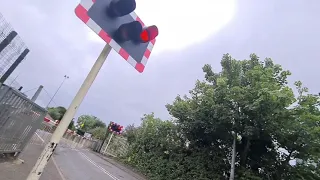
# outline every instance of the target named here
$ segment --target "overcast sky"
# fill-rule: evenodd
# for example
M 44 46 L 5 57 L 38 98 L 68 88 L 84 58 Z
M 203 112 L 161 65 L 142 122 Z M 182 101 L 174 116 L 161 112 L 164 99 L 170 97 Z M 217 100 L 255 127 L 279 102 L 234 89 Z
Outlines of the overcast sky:
M 217 72 L 221 69 L 220 62 L 223 53 L 229 53 L 236 59 L 247 59 L 250 53 L 257 53 L 261 58 L 270 57 L 277 63 L 282 64 L 284 68 L 291 70 L 293 75 L 289 80 L 302 80 L 307 87 L 314 93 L 319 92 L 320 83 L 318 74 L 320 53 L 320 21 L 319 0 L 238 0 L 173 0 L 137 0 L 137 13 L 147 25 L 157 25 L 159 29 L 159 36 L 144 73 L 140 74 L 136 71 L 116 53 L 112 52 L 82 104 L 76 117 L 82 114 L 94 114 L 105 122 L 114 121 L 127 125 L 132 123 L 139 124 L 141 116 L 145 113 L 155 112 L 156 116 L 166 119 L 170 118 L 165 108 L 165 104 L 172 102 L 177 94 L 185 94 L 193 87 L 196 79 L 203 79 L 202 66 L 206 63 L 210 63 Z M 70 76 L 56 96 L 52 105 L 68 106 L 102 48 L 104 43 L 84 24 L 75 16 L 74 9 L 79 2 L 75 0 L 53 0 L 49 1 L 37 0 L 0 0 L 0 11 L 13 26 L 31 50 L 27 58 L 14 73 L 13 77 L 20 74 L 17 80 L 26 90 L 34 88 L 42 84 L 51 95 L 56 91 L 65 74 Z M 49 98 L 44 91 L 37 102 L 43 106 L 48 103 Z M 35 92 L 30 91 L 28 96 Z

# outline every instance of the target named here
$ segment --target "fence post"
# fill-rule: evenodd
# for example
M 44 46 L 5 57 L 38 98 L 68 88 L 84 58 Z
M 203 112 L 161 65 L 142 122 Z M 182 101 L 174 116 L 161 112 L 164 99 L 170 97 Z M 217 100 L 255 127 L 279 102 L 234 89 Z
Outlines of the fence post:
M 103 154 L 105 154 L 110 143 L 114 133 L 112 132 L 111 134 L 108 142 L 105 149 L 104 148 Z

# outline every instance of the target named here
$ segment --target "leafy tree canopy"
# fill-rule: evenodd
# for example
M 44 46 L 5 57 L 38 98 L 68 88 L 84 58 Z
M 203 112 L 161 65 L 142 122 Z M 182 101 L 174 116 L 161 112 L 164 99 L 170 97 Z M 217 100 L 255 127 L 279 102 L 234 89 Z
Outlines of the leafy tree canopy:
M 83 123 L 84 124 L 81 128 L 81 130 L 86 132 L 90 132 L 94 129 L 98 127 L 105 128 L 106 128 L 106 124 L 98 118 L 94 116 L 90 115 L 81 115 L 78 119 L 77 123 L 80 127 Z
M 89 133 L 91 133 L 94 138 L 102 140 L 105 136 L 107 132 L 107 128 L 105 127 L 95 127 L 95 128 L 90 130 Z
M 48 114 L 55 120 L 61 121 L 61 120 L 66 112 L 67 111 L 65 107 L 59 106 L 57 107 L 49 107 L 48 110 Z M 74 120 L 72 120 L 69 125 L 68 128 L 68 129 L 73 130 L 75 130 Z
M 59 107 L 49 107 L 48 110 L 48 114 L 55 120 L 61 120 L 64 115 L 66 111 L 66 108 L 61 106 L 57 106 Z
M 173 119 L 172 121 L 163 121 L 157 118 L 152 114 L 143 116 L 141 127 L 129 127 L 126 135 L 130 144 L 128 153 L 125 158 L 126 162 L 135 166 L 152 179 L 197 179 L 202 180 L 225 179 L 229 177 L 233 136 L 236 132 L 236 174 L 235 179 L 244 180 L 260 180 L 303 179 L 307 180 L 320 179 L 320 113 L 319 108 L 320 102 L 319 95 L 308 94 L 308 90 L 299 80 L 294 84 L 298 93 L 288 86 L 287 77 L 292 74 L 268 58 L 262 61 L 255 54 L 251 54 L 248 60 L 235 60 L 227 53 L 221 60 L 222 71 L 217 73 L 208 64 L 204 66 L 205 80 L 196 82 L 195 88 L 190 91 L 189 95 L 177 96 L 173 103 L 166 106 Z M 297 159 L 299 163 L 294 164 Z

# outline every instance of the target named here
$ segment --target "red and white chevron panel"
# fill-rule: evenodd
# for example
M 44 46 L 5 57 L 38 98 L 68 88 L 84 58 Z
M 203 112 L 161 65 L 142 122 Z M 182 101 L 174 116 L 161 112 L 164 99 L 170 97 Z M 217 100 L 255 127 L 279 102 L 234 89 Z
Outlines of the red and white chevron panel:
M 92 6 L 95 2 L 95 0 L 81 0 L 80 4 L 76 7 L 75 12 L 78 18 L 79 18 L 90 28 L 97 34 L 107 43 L 118 53 L 131 65 L 139 72 L 142 73 L 150 56 L 152 50 L 155 43 L 156 39 L 150 41 L 142 59 L 141 63 L 138 62 L 134 59 L 115 41 L 98 25 L 88 16 L 88 11 Z M 134 12 L 130 14 L 135 20 L 140 22 L 141 23 L 143 27 L 145 27 L 144 23 L 141 20 Z

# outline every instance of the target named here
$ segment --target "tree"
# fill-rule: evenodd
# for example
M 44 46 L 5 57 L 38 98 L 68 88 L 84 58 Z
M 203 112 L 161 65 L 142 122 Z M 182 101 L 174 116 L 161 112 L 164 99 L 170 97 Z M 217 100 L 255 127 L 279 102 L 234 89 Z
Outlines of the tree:
M 83 123 L 83 127 L 81 127 L 81 130 L 85 132 L 89 132 L 94 129 L 98 127 L 106 128 L 106 124 L 98 118 L 94 116 L 90 115 L 81 115 L 78 119 L 77 123 L 79 124 L 77 125 L 82 125 Z
M 57 106 L 59 107 L 49 107 L 48 109 L 48 113 L 54 120 L 58 120 L 60 122 L 67 110 L 65 110 L 67 109 L 61 106 Z M 75 120 L 72 120 L 69 125 L 68 128 L 68 129 L 73 130 L 75 130 L 74 121 Z
M 66 108 L 62 107 L 63 106 L 59 106 L 57 107 L 49 107 L 48 110 L 48 114 L 55 120 L 61 120 L 63 117 L 66 111 Z
M 178 124 L 183 128 L 186 136 L 194 146 L 208 148 L 212 145 L 231 147 L 232 131 L 236 132 L 240 138 L 237 144 L 237 161 L 239 164 L 237 172 L 238 177 L 235 179 L 257 179 L 266 178 L 279 179 L 298 178 L 292 175 L 295 169 L 288 162 L 297 157 L 291 152 L 295 151 L 299 154 L 304 154 L 305 158 L 309 159 L 311 150 L 303 151 L 302 149 L 309 146 L 316 147 L 314 142 L 319 142 L 319 137 L 312 141 L 311 136 L 306 136 L 314 124 L 307 123 L 306 128 L 299 125 L 310 121 L 301 116 L 305 111 L 300 115 L 295 113 L 296 109 L 302 109 L 300 104 L 294 109 L 289 108 L 297 101 L 291 88 L 287 86 L 287 77 L 291 72 L 282 70 L 281 65 L 275 65 L 272 60 L 267 58 L 263 62 L 254 54 L 250 55 L 250 60 L 237 61 L 227 54 L 221 60 L 222 72 L 218 73 L 214 73 L 210 65 L 205 65 L 203 69 L 205 73 L 206 81 L 196 83 L 195 89 L 190 92 L 191 97 L 177 98 L 173 105 L 168 105 L 169 112 L 178 120 Z M 291 150 L 289 147 L 302 137 L 305 144 L 299 143 L 300 149 L 295 148 Z M 292 134 L 297 127 L 302 134 Z M 284 148 L 289 154 L 280 153 L 280 148 Z M 316 116 L 314 122 L 319 122 L 319 116 Z M 230 159 L 229 153 L 225 158 Z M 311 96 L 317 99 L 319 97 Z M 309 171 L 310 176 L 313 173 Z M 319 101 L 314 99 L 313 102 Z
M 95 127 L 95 128 L 89 131 L 92 135 L 94 138 L 102 140 L 105 136 L 107 132 L 107 128 L 105 127 Z
M 244 180 L 254 180 L 302 179 L 311 180 L 320 178 L 320 172 L 315 165 L 319 165 L 320 153 L 320 124 L 319 95 L 306 94 L 307 90 L 299 80 L 296 84 L 299 95 L 295 97 L 293 89 L 288 86 L 287 78 L 291 73 L 267 58 L 262 62 L 256 54 L 251 54 L 249 60 L 237 61 L 227 54 L 221 60 L 222 71 L 218 73 L 214 72 L 211 66 L 207 64 L 203 68 L 205 75 L 205 80 L 196 82 L 195 88 L 191 90 L 188 96 L 177 96 L 173 103 L 166 106 L 173 119 L 172 121 L 165 121 L 155 118 L 153 114 L 144 116 L 141 126 L 134 129 L 130 132 L 129 151 L 127 158 L 127 162 L 134 165 L 152 179 L 227 179 L 230 172 L 233 140 L 236 139 L 235 179 Z M 303 162 L 295 166 L 289 164 L 297 158 Z
M 183 175 L 183 167 L 178 167 L 181 169 L 176 169 L 178 161 L 172 161 L 173 158 L 183 158 L 181 157 L 176 157 L 174 152 L 179 150 L 179 145 L 181 142 L 176 134 L 177 132 L 175 128 L 174 123 L 170 121 L 163 121 L 160 119 L 154 117 L 154 114 L 149 114 L 143 116 L 141 125 L 139 128 L 135 128 L 132 126 L 126 127 L 126 135 L 128 138 L 130 146 L 129 151 L 126 157 L 126 162 L 137 167 L 141 171 L 148 175 L 152 179 L 164 179 L 162 178 L 174 179 L 180 175 Z M 181 171 L 173 174 L 170 172 L 173 170 Z
M 68 128 L 69 129 L 74 131 L 75 129 L 74 120 L 72 120 L 69 125 Z
M 133 126 L 135 125 L 133 124 L 131 125 L 129 125 L 127 126 L 122 134 L 125 138 L 126 137 L 129 143 L 134 142 L 136 137 L 137 128 Z

